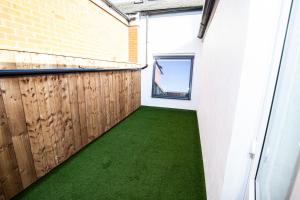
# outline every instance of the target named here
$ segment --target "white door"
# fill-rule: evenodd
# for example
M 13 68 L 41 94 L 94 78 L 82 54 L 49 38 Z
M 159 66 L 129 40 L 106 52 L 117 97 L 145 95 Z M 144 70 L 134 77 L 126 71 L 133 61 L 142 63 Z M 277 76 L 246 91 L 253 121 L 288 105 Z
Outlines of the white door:
M 274 200 L 299 199 L 300 191 L 299 185 L 300 185 L 300 125 L 300 0 L 294 0 L 291 11 L 288 29 L 278 76 L 276 87 L 266 133 L 255 179 L 255 196 L 257 200 Z

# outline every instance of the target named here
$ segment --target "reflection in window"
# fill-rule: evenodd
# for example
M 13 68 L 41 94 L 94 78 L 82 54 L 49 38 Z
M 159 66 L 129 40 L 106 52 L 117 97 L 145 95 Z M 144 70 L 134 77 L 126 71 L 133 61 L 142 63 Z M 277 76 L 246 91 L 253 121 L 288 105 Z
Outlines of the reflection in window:
M 192 56 L 158 56 L 160 57 L 155 57 L 154 66 L 153 78 L 152 93 L 152 97 L 161 98 L 181 99 L 186 100 L 190 100 L 191 96 L 191 86 L 193 61 L 194 57 Z

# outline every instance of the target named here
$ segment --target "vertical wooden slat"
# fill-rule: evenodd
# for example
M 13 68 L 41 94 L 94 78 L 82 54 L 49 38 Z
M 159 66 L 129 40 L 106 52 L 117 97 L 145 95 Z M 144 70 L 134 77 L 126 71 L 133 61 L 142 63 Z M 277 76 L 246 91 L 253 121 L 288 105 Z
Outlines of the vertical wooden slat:
M 127 109 L 127 116 L 131 113 L 132 109 L 132 105 L 131 107 L 132 103 L 132 80 L 131 71 L 127 71 L 127 84 L 126 82 L 127 88 L 127 99 L 126 103 Z
M 125 89 L 125 82 L 124 80 L 125 76 L 124 78 L 125 73 L 122 71 L 121 71 L 120 75 L 120 79 L 119 86 L 120 84 L 119 90 L 120 96 L 119 100 L 120 110 L 120 120 L 122 120 L 125 116 L 125 93 L 124 95 Z
M 20 89 L 22 96 L 23 105 L 24 109 L 27 127 L 28 132 L 32 150 L 34 163 L 36 172 L 38 177 L 43 176 L 48 171 L 47 166 L 47 161 L 44 142 L 41 123 L 40 122 L 40 115 L 39 108 L 37 105 L 37 98 L 35 86 L 33 78 L 25 77 L 19 79 Z
M 136 110 L 135 109 L 136 95 L 136 90 L 135 86 L 136 82 L 135 72 L 133 71 L 131 72 L 132 76 L 132 111 Z
M 131 71 L 131 99 L 132 97 L 131 106 L 131 111 L 132 113 L 135 109 L 135 101 L 136 97 L 135 92 L 135 72 L 133 71 Z
M 125 92 L 125 103 L 124 101 L 125 107 L 125 116 L 127 116 L 129 112 L 128 102 L 129 100 L 129 82 L 128 71 L 126 71 L 124 77 L 124 81 L 125 89 L 124 94 Z
M 113 123 L 112 127 L 113 126 L 117 123 L 117 93 L 116 95 L 117 85 L 116 87 L 117 83 L 117 72 L 115 73 L 112 72 L 112 86 L 113 102 Z
M 17 160 L 22 181 L 24 189 L 37 179 L 30 145 L 29 136 L 27 130 L 24 111 L 21 96 L 18 80 L 17 78 L 7 78 L 0 80 L 0 85 L 2 92 L 4 104 L 7 115 L 9 127 L 11 131 L 12 135 L 12 139 Z
M 103 123 L 104 109 L 104 103 L 103 99 L 104 100 L 102 92 L 101 78 L 98 73 L 95 73 L 96 89 L 96 97 L 97 115 L 98 131 L 98 135 L 96 136 L 99 136 L 103 134 L 105 130 L 105 124 Z
M 136 93 L 135 92 L 135 72 L 133 71 L 131 71 L 132 81 L 132 100 L 131 104 L 132 108 L 131 112 L 133 112 L 135 109 Z
M 117 122 L 118 124 L 121 120 L 121 111 L 120 100 L 121 90 L 120 92 L 121 84 L 121 73 L 119 70 L 117 74 L 116 90 L 117 98 L 116 97 L 117 104 L 116 102 L 117 106 Z
M 109 122 L 108 126 L 109 128 L 113 126 L 114 114 L 113 96 L 113 92 L 112 77 L 112 73 L 110 72 L 107 73 L 108 91 L 108 97 L 109 101 L 108 102 L 108 106 L 107 117 L 109 118 Z
M 105 101 L 106 113 L 105 113 L 107 121 L 106 122 L 106 130 L 108 130 L 111 126 L 111 107 L 110 92 L 111 92 L 110 87 L 109 79 L 110 73 L 108 72 L 107 71 L 104 75 L 105 81 L 105 85 L 102 87 L 104 87 L 105 95 Z
M 115 88 L 116 100 L 115 105 L 116 103 L 116 123 L 120 122 L 121 119 L 120 114 L 120 86 L 121 82 L 119 81 L 121 81 L 120 76 L 120 71 L 116 71 L 118 72 L 115 74 L 116 79 L 115 80 Z
M 101 105 L 103 115 L 102 116 L 102 122 L 104 129 L 104 131 L 107 131 L 109 128 L 110 121 L 109 114 L 109 88 L 108 77 L 108 73 L 106 72 L 99 74 L 101 81 L 101 97 L 102 107 Z
M 54 168 L 58 163 L 58 162 L 55 150 L 57 145 L 57 142 L 56 135 L 53 128 L 53 117 L 51 111 L 52 110 L 50 104 L 48 81 L 48 77 L 46 76 L 40 76 L 35 79 L 35 83 L 37 98 L 37 105 L 39 109 L 40 113 L 40 118 L 44 141 L 45 147 L 45 151 L 47 156 L 46 161 L 47 159 L 47 169 L 49 170 Z
M 122 107 L 123 102 L 122 104 L 123 98 L 123 73 L 124 72 L 120 71 L 119 84 L 118 90 L 119 96 L 119 120 L 121 121 L 123 118 L 123 105 Z
M 50 126 L 53 131 L 51 134 L 53 134 L 52 141 L 54 144 L 55 142 L 54 148 L 55 156 L 57 163 L 58 164 L 59 164 L 64 161 L 67 157 L 67 151 L 65 148 L 65 141 L 66 143 L 64 131 L 65 128 L 63 122 L 62 110 L 61 89 L 61 83 L 59 79 L 58 75 L 50 75 L 49 74 L 47 84 L 48 82 L 48 93 L 49 93 L 48 97 L 51 116 L 52 120 L 51 121 Z
M 111 87 L 112 91 L 111 89 L 112 103 L 112 115 L 113 113 L 112 120 L 113 122 L 111 126 L 114 126 L 117 122 L 117 103 L 116 105 L 117 101 L 116 88 L 116 79 L 117 75 L 116 77 L 117 71 L 116 73 L 112 72 L 111 73 Z
M 98 114 L 99 111 L 97 105 L 98 101 L 97 100 L 97 83 L 96 79 L 97 75 L 96 73 L 91 73 L 90 76 L 90 80 L 91 94 L 90 98 L 92 111 L 92 117 L 93 131 L 92 136 L 93 134 L 93 138 L 97 138 L 100 134 L 100 130 Z
M 116 113 L 117 111 L 116 108 L 117 110 L 116 106 L 117 108 L 116 101 L 116 73 L 112 72 L 111 73 L 111 93 L 112 109 L 111 113 L 112 115 L 112 122 L 111 126 L 114 126 L 116 123 Z
M 80 129 L 82 145 L 86 145 L 88 142 L 88 135 L 87 126 L 86 113 L 85 90 L 84 78 L 85 76 L 81 74 L 82 75 L 77 75 L 77 80 L 76 78 L 77 86 L 78 93 L 77 95 L 78 101 L 78 105 L 80 124 Z
M 17 161 L 14 150 L 12 141 L 12 137 L 11 132 L 10 132 L 8 123 L 5 109 L 1 90 L 0 91 L 0 179 L 3 195 L 5 195 L 8 199 L 12 197 L 22 190 L 23 189 L 22 184 L 22 182 L 18 167 Z
M 59 75 L 59 81 L 60 89 L 59 91 L 61 99 L 60 99 L 62 107 L 61 106 L 62 118 L 62 125 L 64 137 L 64 141 L 63 144 L 65 153 L 65 159 L 70 157 L 70 156 L 74 154 L 75 150 L 75 141 L 74 136 L 72 119 L 70 102 L 69 91 L 69 87 L 67 75 Z
M 91 100 L 92 94 L 93 90 L 92 92 L 91 80 L 89 74 L 90 73 L 86 73 L 85 75 L 84 73 L 84 87 L 85 93 L 86 111 L 86 118 L 87 128 L 88 138 L 88 142 L 92 141 L 94 138 L 94 137 L 93 130 L 94 132 L 93 125 L 93 111 L 94 113 L 93 106 L 93 101 Z
M 2 184 L 0 181 L 0 200 L 5 200 L 6 199 L 4 193 Z
M 110 72 L 109 78 L 109 82 L 110 86 L 109 85 L 110 91 L 110 105 L 111 109 L 110 107 L 111 122 L 110 127 L 113 127 L 115 123 L 115 93 L 114 89 L 115 91 L 115 86 L 114 81 L 115 77 L 113 73 L 114 72 Z
M 74 136 L 75 150 L 77 151 L 81 148 L 82 144 L 81 132 L 80 119 L 79 108 L 78 97 L 77 82 L 78 74 L 73 74 L 68 77 L 69 88 L 70 104 L 72 120 Z
M 129 88 L 130 89 L 129 94 L 129 100 L 128 104 L 129 108 L 129 115 L 133 110 L 133 105 L 132 107 L 134 99 L 133 88 L 133 80 L 132 71 L 128 72 L 129 74 L 129 80 L 130 78 L 129 85 L 130 85 Z
M 101 121 L 102 129 L 102 133 L 106 131 L 107 129 L 107 122 L 106 107 L 105 103 L 106 99 L 105 88 L 105 75 L 101 75 L 99 72 L 98 76 L 99 76 L 100 85 L 99 87 L 101 95 L 99 99 L 99 107 L 101 110 Z
M 118 81 L 118 71 L 115 72 L 117 73 L 112 73 L 113 79 L 113 88 L 114 104 L 114 123 L 113 125 L 117 124 L 118 120 L 118 101 L 117 86 L 120 83 L 116 82 Z
M 109 128 L 112 126 L 113 122 L 113 102 L 112 85 L 112 77 L 110 72 L 108 72 L 107 75 L 107 83 L 108 83 L 107 87 L 108 91 L 107 90 L 108 98 L 108 105 L 107 116 L 109 120 L 108 119 L 109 124 L 108 122 L 108 128 Z

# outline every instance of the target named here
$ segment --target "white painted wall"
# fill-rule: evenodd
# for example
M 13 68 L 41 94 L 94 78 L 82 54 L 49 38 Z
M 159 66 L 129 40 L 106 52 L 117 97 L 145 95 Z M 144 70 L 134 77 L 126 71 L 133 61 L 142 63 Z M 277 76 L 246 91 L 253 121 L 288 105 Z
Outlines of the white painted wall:
M 254 161 L 250 158 L 249 153 L 254 140 L 262 144 L 262 136 L 264 135 L 275 85 L 276 77 L 279 65 L 286 28 L 289 11 L 287 4 L 288 0 L 266 0 L 262 2 L 261 0 L 250 0 L 249 17 L 247 38 L 247 42 L 241 78 L 233 131 L 227 162 L 225 178 L 223 190 L 223 199 L 239 199 L 243 198 L 247 190 L 251 167 Z M 261 152 L 256 152 L 256 160 Z
M 192 12 L 188 12 L 172 14 L 155 15 L 149 17 L 148 26 L 148 59 L 149 67 L 142 71 L 141 80 L 142 80 L 141 87 L 141 101 L 142 105 L 185 109 L 196 110 L 199 100 L 199 67 L 200 59 L 199 55 L 200 51 L 201 40 L 197 38 L 201 19 L 201 11 L 194 11 Z M 151 97 L 152 87 L 153 61 L 153 56 L 158 55 L 184 55 L 186 54 L 195 56 L 193 72 L 193 76 L 191 100 L 176 100 L 153 98 Z M 139 22 L 138 42 L 139 46 L 139 63 L 145 63 L 146 47 L 145 48 L 146 34 L 146 17 L 142 16 Z
M 278 66 L 285 29 L 280 26 L 282 12 L 285 6 L 281 3 L 285 0 L 248 0 L 244 1 L 232 0 L 221 0 L 201 46 L 200 78 L 200 90 L 198 116 L 204 162 L 207 193 L 209 200 L 229 199 L 234 200 L 244 199 L 247 189 L 252 161 L 249 154 L 253 139 L 263 133 L 266 125 L 266 114 L 268 110 L 274 85 L 276 70 Z M 286 11 L 284 17 L 286 21 Z
M 289 25 L 289 31 L 287 32 L 287 36 L 281 62 L 280 73 L 278 83 L 276 90 L 276 96 L 274 100 L 271 117 L 269 123 L 267 137 L 264 146 L 264 152 L 257 178 L 257 186 L 261 192 L 258 199 L 288 199 L 287 196 L 291 191 L 291 179 L 295 178 L 296 174 L 294 170 L 299 160 L 299 148 L 300 134 L 299 136 L 300 125 L 298 121 L 300 109 L 300 102 L 295 99 L 300 98 L 300 81 L 300 70 L 299 66 L 300 58 L 300 40 L 299 35 L 300 33 L 299 18 L 300 1 L 294 1 L 294 6 Z M 279 9 L 282 9 L 282 4 Z
M 200 91 L 198 116 L 204 162 L 207 193 L 208 200 L 216 200 L 221 198 L 226 166 L 226 161 L 230 145 L 237 102 L 237 98 L 240 85 L 240 79 L 246 43 L 249 4 L 249 0 L 242 1 L 234 0 L 224 0 L 220 1 L 209 28 L 206 33 L 202 46 L 201 62 L 199 63 L 200 71 L 199 79 Z

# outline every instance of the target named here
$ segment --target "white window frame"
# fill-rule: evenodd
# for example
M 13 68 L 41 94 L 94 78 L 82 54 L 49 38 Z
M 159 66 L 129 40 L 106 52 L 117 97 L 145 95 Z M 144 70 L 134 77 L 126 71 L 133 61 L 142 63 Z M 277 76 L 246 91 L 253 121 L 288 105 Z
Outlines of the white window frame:
M 286 33 L 287 31 L 289 18 L 291 9 L 291 5 L 294 0 L 278 0 L 278 3 L 281 3 L 281 11 L 279 19 L 277 36 L 276 34 L 274 45 L 274 54 L 272 60 L 272 64 L 270 64 L 270 76 L 269 83 L 267 87 L 267 90 L 264 101 L 264 108 L 262 113 L 260 127 L 256 138 L 253 145 L 254 146 L 253 151 L 254 155 L 250 172 L 248 183 L 248 194 L 245 195 L 245 199 L 254 200 L 261 200 L 256 197 L 256 177 L 258 170 L 260 158 L 261 152 L 262 154 L 264 140 L 266 133 L 269 118 L 277 80 L 278 72 L 282 55 Z

